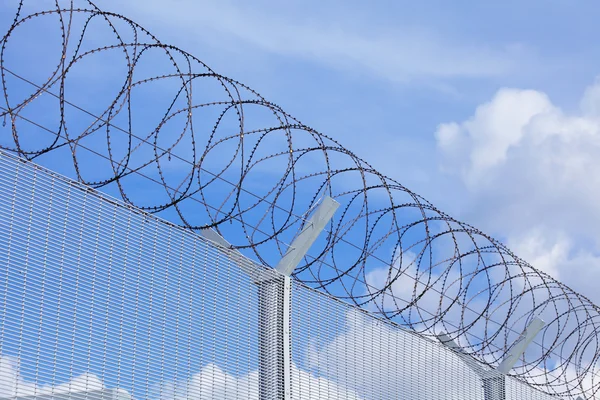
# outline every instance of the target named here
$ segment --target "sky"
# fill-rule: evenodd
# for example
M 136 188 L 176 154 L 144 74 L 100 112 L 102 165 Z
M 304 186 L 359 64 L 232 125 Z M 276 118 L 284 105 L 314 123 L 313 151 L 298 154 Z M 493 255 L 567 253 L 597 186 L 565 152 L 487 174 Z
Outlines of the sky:
M 104 6 L 131 17 L 160 36 L 162 40 L 188 50 L 217 71 L 245 83 L 305 123 L 334 138 L 381 171 L 434 203 L 437 207 L 505 242 L 519 256 L 598 303 L 600 296 L 595 286 L 600 276 L 600 211 L 597 200 L 600 190 L 600 85 L 597 79 L 600 56 L 592 40 L 600 31 L 596 22 L 600 7 L 597 2 L 540 1 L 472 2 L 428 2 L 385 1 L 374 4 L 357 1 L 304 2 L 203 2 L 182 0 L 166 6 L 161 1 L 149 1 L 141 8 L 134 2 L 109 2 Z
M 160 36 L 161 40 L 190 51 L 218 72 L 244 82 L 303 122 L 334 138 L 387 175 L 427 198 L 441 209 L 502 240 L 521 257 L 596 301 L 600 301 L 594 283 L 600 274 L 599 243 L 600 210 L 597 206 L 600 146 L 600 88 L 596 80 L 600 58 L 592 40 L 600 29 L 595 22 L 600 6 L 595 2 L 541 1 L 473 2 L 379 2 L 374 5 L 358 1 L 304 2 L 275 3 L 264 1 L 249 3 L 180 0 L 169 4 L 150 0 L 142 7 L 136 2 L 106 2 L 104 8 L 127 15 Z
M 189 51 L 220 73 L 245 83 L 302 121 L 337 140 L 378 169 L 433 202 L 437 207 L 504 241 L 517 255 L 599 303 L 596 281 L 600 276 L 599 230 L 600 214 L 596 199 L 600 193 L 600 85 L 597 81 L 599 56 L 592 41 L 600 29 L 595 22 L 600 8 L 596 2 L 541 1 L 486 3 L 429 1 L 420 3 L 383 1 L 373 5 L 358 1 L 292 2 L 175 1 L 168 3 L 153 0 L 123 2 L 107 0 L 101 8 L 126 15 L 157 35 L 161 40 Z

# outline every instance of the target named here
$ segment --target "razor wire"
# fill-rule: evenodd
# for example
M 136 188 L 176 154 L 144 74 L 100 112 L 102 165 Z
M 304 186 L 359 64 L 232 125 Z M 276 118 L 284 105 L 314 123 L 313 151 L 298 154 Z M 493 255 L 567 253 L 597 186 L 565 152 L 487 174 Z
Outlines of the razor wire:
M 0 44 L 0 70 L 4 102 L 0 106 L 0 119 L 5 130 L 0 147 L 29 160 L 40 160 L 58 153 L 72 169 L 74 177 L 85 185 L 113 190 L 129 205 L 151 213 L 161 213 L 185 228 L 197 231 L 213 227 L 236 248 L 251 254 L 264 265 L 272 265 L 287 249 L 286 245 L 305 221 L 304 216 L 327 194 L 342 204 L 323 238 L 296 271 L 294 278 L 427 336 L 445 332 L 468 353 L 486 365 L 498 365 L 526 323 L 539 314 L 546 322 L 536 349 L 525 354 L 513 374 L 551 394 L 592 397 L 600 388 L 597 377 L 600 354 L 598 308 L 590 300 L 522 260 L 501 243 L 472 226 L 452 218 L 415 193 L 381 173 L 333 139 L 305 125 L 240 82 L 218 74 L 193 55 L 161 41 L 125 16 L 101 10 L 89 1 L 58 2 L 44 10 L 42 4 L 21 0 Z M 111 65 L 103 73 L 82 78 L 100 56 Z M 150 177 L 155 184 L 151 192 L 140 191 L 139 175 Z M 85 107 L 72 100 L 83 92 L 91 99 Z M 39 52 L 28 51 L 22 43 L 37 43 Z M 46 128 L 44 134 L 32 130 L 30 122 Z M 91 162 L 89 148 L 101 155 Z M 37 58 L 32 67 L 23 61 Z

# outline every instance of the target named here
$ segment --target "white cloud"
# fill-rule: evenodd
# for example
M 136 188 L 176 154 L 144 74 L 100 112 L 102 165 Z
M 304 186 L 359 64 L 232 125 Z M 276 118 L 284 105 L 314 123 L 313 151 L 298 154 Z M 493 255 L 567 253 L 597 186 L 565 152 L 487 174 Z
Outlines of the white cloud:
M 409 303 L 417 299 L 416 303 L 412 304 L 413 314 L 411 320 L 413 322 L 424 318 L 428 319 L 440 314 L 441 308 L 446 311 L 447 299 L 440 294 L 445 292 L 450 298 L 460 285 L 454 284 L 460 277 L 455 269 L 445 269 L 445 264 L 438 265 L 439 272 L 435 269 L 428 269 L 418 266 L 419 258 L 414 252 L 405 252 L 400 256 L 396 256 L 393 264 L 390 269 L 386 266 L 370 270 L 366 276 L 367 290 L 374 296 L 373 290 L 386 289 L 376 295 L 371 306 L 373 310 L 392 312 L 407 307 Z M 451 312 L 445 316 L 447 321 L 451 322 L 452 317 L 461 318 L 455 312 Z M 421 317 L 413 313 L 416 308 L 424 311 Z M 408 318 L 409 316 L 406 312 L 403 317 Z M 447 249 L 439 248 L 440 252 Z
M 74 378 L 70 381 L 53 386 L 47 385 L 39 385 L 34 381 L 29 381 L 24 379 L 20 372 L 19 365 L 19 361 L 16 357 L 6 356 L 0 356 L 0 398 L 8 398 L 18 396 L 24 396 L 67 393 L 72 392 L 99 390 L 104 388 L 101 380 L 95 375 L 87 373 Z
M 225 400 L 230 399 L 246 399 L 251 400 L 259 398 L 258 379 L 258 371 L 253 371 L 248 374 L 237 377 L 226 372 L 214 364 L 208 364 L 188 380 L 162 383 L 154 388 L 150 397 L 163 400 L 188 399 Z M 299 400 L 338 399 L 358 400 L 359 396 L 354 392 L 324 378 L 315 376 L 292 365 L 292 379 L 291 398 Z
M 258 399 L 257 386 L 258 382 L 257 373 L 253 372 L 245 376 L 238 378 L 227 373 L 214 364 L 208 364 L 201 369 L 201 371 L 194 375 L 188 380 L 173 382 L 167 382 L 156 385 L 151 391 L 151 398 L 162 399 L 239 399 Z
M 552 103 L 546 94 L 535 90 L 502 89 L 488 102 L 479 106 L 467 121 L 441 124 L 436 132 L 437 146 L 443 157 L 443 170 L 463 183 L 464 195 L 459 211 L 469 222 L 506 239 L 510 247 L 522 258 L 598 302 L 600 298 L 595 287 L 600 274 L 600 255 L 597 250 L 600 244 L 600 142 L 600 83 L 596 82 L 585 91 L 578 111 L 568 113 Z
M 258 400 L 258 371 L 253 371 L 248 374 L 237 377 L 226 372 L 214 364 L 208 364 L 188 380 L 176 382 L 167 382 L 155 385 L 151 390 L 150 397 L 163 400 L 186 399 L 200 399 L 215 400 L 238 399 Z M 24 379 L 20 372 L 19 363 L 17 357 L 0 356 L 0 398 L 7 398 L 37 395 L 72 393 L 105 389 L 103 383 L 96 375 L 87 373 L 74 378 L 67 382 L 53 386 L 49 385 L 39 385 L 35 382 Z M 315 376 L 292 365 L 292 399 L 303 400 L 316 400 L 324 398 L 333 399 L 359 400 L 361 398 L 352 390 L 346 389 L 332 381 L 324 378 Z
M 460 124 L 456 123 L 441 124 L 436 134 L 438 145 L 444 154 L 450 158 L 450 162 L 457 164 L 448 167 L 455 166 L 460 172 L 467 183 L 473 185 L 477 184 L 484 180 L 490 170 L 506 162 L 508 151 L 521 143 L 528 131 L 526 129 L 535 117 L 543 115 L 550 115 L 555 111 L 546 95 L 532 90 L 500 89 L 491 102 L 478 106 L 472 118 Z
M 367 398 L 402 398 L 408 396 L 413 399 L 479 399 L 483 397 L 481 380 L 460 358 L 439 344 L 394 327 L 355 311 L 349 311 L 346 316 L 346 329 L 327 342 L 315 344 L 308 349 L 306 357 L 309 367 L 319 371 L 324 377 L 343 384 Z M 551 396 L 538 392 L 525 385 L 509 380 L 507 387 L 507 399 L 547 399 Z
M 532 90 L 500 89 L 490 101 L 477 107 L 473 116 L 465 121 L 441 124 L 436 132 L 437 146 L 443 158 L 442 170 L 458 182 L 457 190 L 462 191 L 461 203 L 454 205 L 459 217 L 488 232 L 501 237 L 515 253 L 535 267 L 549 274 L 598 304 L 600 300 L 597 284 L 600 278 L 600 207 L 597 200 L 600 196 L 600 83 L 597 81 L 585 90 L 577 110 L 567 111 L 555 105 L 545 93 Z M 574 317 L 560 320 L 568 326 L 565 331 L 577 330 L 580 335 L 594 334 L 588 326 L 577 326 L 582 323 Z M 592 362 L 594 349 L 590 346 L 578 349 L 582 364 Z M 569 304 L 565 301 L 558 305 L 559 310 L 546 310 L 552 315 L 568 311 Z M 568 340 L 560 350 L 567 356 L 571 350 L 574 340 Z M 587 389 L 593 387 L 588 373 L 581 385 Z M 536 301 L 540 304 L 544 299 L 544 290 L 537 290 Z M 576 376 L 570 364 L 564 374 L 571 379 Z M 540 374 L 540 381 L 544 381 L 544 374 Z

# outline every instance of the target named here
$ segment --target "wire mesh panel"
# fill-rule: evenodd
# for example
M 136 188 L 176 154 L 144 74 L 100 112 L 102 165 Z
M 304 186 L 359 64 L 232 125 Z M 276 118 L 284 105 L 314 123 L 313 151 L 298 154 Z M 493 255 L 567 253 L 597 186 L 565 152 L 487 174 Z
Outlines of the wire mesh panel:
M 255 274 L 260 268 L 208 242 L 201 237 L 125 206 L 93 191 L 6 154 L 0 152 L 0 398 L 84 399 L 237 399 L 256 398 L 258 391 L 258 291 Z
M 235 250 L 151 216 L 9 154 L 0 151 L 0 399 L 74 400 L 165 399 L 481 399 L 490 400 L 523 399 L 540 400 L 553 398 L 514 378 L 500 376 L 493 370 L 442 345 L 294 281 L 290 298 L 290 280 L 256 264 Z
M 403 329 L 387 321 L 378 319 L 366 313 L 314 290 L 295 282 L 292 293 L 292 359 L 293 363 L 292 388 L 294 398 L 313 399 L 416 399 L 492 400 L 517 399 L 546 400 L 556 398 L 536 390 L 530 386 L 514 379 L 495 376 L 489 367 L 479 366 L 490 376 L 479 376 L 461 357 L 441 344 Z

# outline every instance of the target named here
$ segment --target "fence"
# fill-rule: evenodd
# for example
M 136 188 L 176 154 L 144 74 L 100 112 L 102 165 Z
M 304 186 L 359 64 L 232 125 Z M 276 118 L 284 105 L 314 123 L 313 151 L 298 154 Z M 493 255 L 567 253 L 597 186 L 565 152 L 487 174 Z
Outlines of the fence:
M 446 347 L 291 280 L 291 297 L 286 302 L 282 278 L 275 272 L 197 234 L 166 222 L 2 151 L 0 163 L 0 398 L 75 399 L 436 399 L 487 399 L 481 379 L 459 355 Z M 511 377 L 491 398 L 522 399 L 546 399 L 553 398 Z M 289 347 L 281 338 L 285 328 L 281 313 L 290 313 Z
M 480 364 L 497 365 L 513 356 L 511 347 L 525 327 L 540 316 L 547 323 L 510 373 L 551 395 L 591 399 L 600 391 L 599 309 L 591 300 L 528 264 L 500 242 L 476 228 L 455 219 L 393 179 L 382 174 L 337 141 L 304 124 L 244 84 L 211 70 L 201 59 L 160 40 L 128 17 L 102 10 L 89 0 L 38 2 L 20 0 L 11 5 L 15 13 L 0 12 L 4 35 L 0 41 L 0 85 L 4 100 L 0 106 L 0 148 L 112 194 L 138 209 L 110 203 L 119 210 L 154 212 L 177 225 L 222 241 L 205 228 L 215 227 L 249 258 L 271 267 L 278 262 L 320 198 L 331 195 L 342 206 L 294 273 L 296 281 L 288 283 L 226 247 L 186 235 L 195 246 L 208 246 L 219 259 L 245 271 L 236 284 L 217 261 L 199 260 L 190 243 L 172 242 L 170 229 L 154 234 L 137 225 L 121 225 L 127 216 L 97 215 L 86 205 L 77 218 L 54 189 L 31 192 L 28 180 L 16 199 L 44 196 L 47 200 L 11 211 L 3 221 L 7 261 L 27 272 L 26 280 L 8 270 L 5 282 L 7 313 L 18 315 L 2 323 L 11 328 L 27 315 L 23 328 L 7 331 L 7 338 L 34 336 L 55 329 L 56 356 L 82 357 L 88 347 L 89 366 L 54 373 L 24 345 L 2 345 L 3 366 L 26 393 L 58 385 L 75 378 L 88 382 L 86 397 L 186 395 L 186 388 L 216 382 L 214 375 L 233 377 L 226 385 L 255 385 L 245 391 L 260 397 L 297 395 L 301 377 L 314 377 L 318 384 L 362 396 L 380 396 L 385 386 L 397 390 L 391 382 L 371 377 L 370 390 L 360 378 L 391 371 L 391 381 L 429 379 L 431 374 L 414 376 L 408 373 L 424 368 L 411 357 L 409 372 L 390 366 L 358 378 L 344 365 L 314 356 L 316 351 L 339 341 L 352 325 L 347 318 L 325 331 L 331 314 L 326 313 L 311 341 L 299 342 L 296 332 L 306 318 L 289 312 L 300 282 L 370 311 L 367 322 L 377 315 L 393 323 L 377 322 L 396 331 L 397 324 L 437 343 L 439 333 L 446 344 L 463 352 L 457 356 L 476 376 L 485 398 L 505 397 L 515 382 Z M 179 310 L 189 311 L 189 365 L 169 370 L 182 355 L 173 352 L 181 317 L 173 322 L 177 274 L 181 273 L 183 293 L 200 302 L 198 315 L 179 304 Z M 256 314 L 242 324 L 223 291 L 239 291 L 246 286 L 241 306 L 254 305 Z M 191 278 L 204 262 L 205 275 L 218 275 L 204 287 Z M 224 350 L 247 348 L 232 341 L 249 339 L 247 359 L 228 364 L 240 354 Z M 443 387 L 444 397 L 458 392 L 437 377 L 426 385 Z M 136 370 L 164 352 L 168 363 Z M 242 330 L 233 339 L 220 311 L 232 309 L 225 321 Z M 141 320 L 118 308 L 118 290 L 124 311 L 137 306 Z M 49 290 L 42 300 L 18 300 L 19 286 L 26 299 Z M 58 334 L 66 326 L 74 331 L 70 340 Z M 52 221 L 29 232 L 27 226 L 48 219 Z M 85 334 L 82 308 L 92 321 Z M 123 328 L 108 317 L 122 313 Z M 132 264 L 132 253 L 141 251 L 139 264 Z M 406 354 L 428 354 L 418 346 Z M 137 358 L 140 351 L 160 354 Z M 205 310 L 210 301 L 214 302 L 212 314 Z M 45 341 L 34 345 L 48 352 Z M 139 268 L 139 281 L 129 274 Z M 75 339 L 89 335 L 89 344 Z M 356 350 L 362 362 L 369 357 Z M 148 281 L 161 289 L 147 289 Z M 30 316 L 36 314 L 51 327 Z

